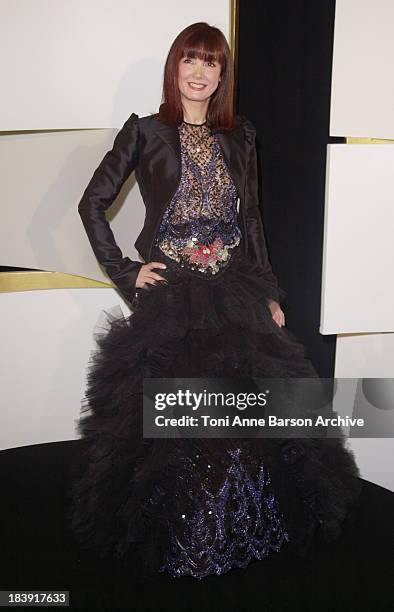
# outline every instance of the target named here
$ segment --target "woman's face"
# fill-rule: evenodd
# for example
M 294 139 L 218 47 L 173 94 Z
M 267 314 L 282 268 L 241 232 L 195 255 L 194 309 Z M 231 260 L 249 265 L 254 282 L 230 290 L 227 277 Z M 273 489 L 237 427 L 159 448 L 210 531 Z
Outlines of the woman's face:
M 206 62 L 198 58 L 183 57 L 179 62 L 178 79 L 178 85 L 182 97 L 192 101 L 205 101 L 214 93 L 218 86 L 220 79 L 220 74 L 221 68 L 219 62 Z

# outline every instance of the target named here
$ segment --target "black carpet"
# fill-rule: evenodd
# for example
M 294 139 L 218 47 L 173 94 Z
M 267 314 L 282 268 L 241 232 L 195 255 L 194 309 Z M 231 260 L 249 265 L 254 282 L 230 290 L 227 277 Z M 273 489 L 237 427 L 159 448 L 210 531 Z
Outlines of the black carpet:
M 264 560 L 252 563 L 246 570 L 236 569 L 221 577 L 210 577 L 202 581 L 188 578 L 173 579 L 163 575 L 156 578 L 142 581 L 115 561 L 100 561 L 88 552 L 79 550 L 65 524 L 66 491 L 71 463 L 80 451 L 80 441 L 38 445 L 8 450 L 0 452 L 0 471 L 2 496 L 1 513 L 2 547 L 1 590 L 69 590 L 71 610 L 101 611 L 130 610 L 205 610 L 318 611 L 323 610 L 338 611 L 369 610 L 379 612 L 393 609 L 392 585 L 393 581 L 393 493 L 364 480 L 361 504 L 354 523 L 345 525 L 345 531 L 337 541 L 314 553 L 313 557 L 301 560 L 291 555 L 285 548 Z

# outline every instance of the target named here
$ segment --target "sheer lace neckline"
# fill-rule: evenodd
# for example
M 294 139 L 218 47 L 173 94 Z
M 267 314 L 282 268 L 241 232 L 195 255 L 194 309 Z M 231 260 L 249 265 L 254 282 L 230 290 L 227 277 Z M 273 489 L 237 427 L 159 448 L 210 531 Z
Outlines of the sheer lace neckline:
M 184 120 L 183 119 L 183 123 L 189 126 L 197 127 L 201 127 L 206 125 L 207 121 L 205 120 L 203 123 L 199 124 L 190 123 Z

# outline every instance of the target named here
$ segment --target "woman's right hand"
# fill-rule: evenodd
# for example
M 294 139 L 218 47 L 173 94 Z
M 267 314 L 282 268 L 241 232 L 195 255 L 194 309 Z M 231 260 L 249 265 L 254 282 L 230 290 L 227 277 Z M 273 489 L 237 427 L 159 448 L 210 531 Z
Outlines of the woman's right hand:
M 138 288 L 147 288 L 147 285 L 156 285 L 158 281 L 162 281 L 166 283 L 169 282 L 157 273 L 153 271 L 153 268 L 160 268 L 164 269 L 167 268 L 166 264 L 159 262 L 152 261 L 146 264 L 143 264 L 140 269 L 136 280 L 135 287 Z

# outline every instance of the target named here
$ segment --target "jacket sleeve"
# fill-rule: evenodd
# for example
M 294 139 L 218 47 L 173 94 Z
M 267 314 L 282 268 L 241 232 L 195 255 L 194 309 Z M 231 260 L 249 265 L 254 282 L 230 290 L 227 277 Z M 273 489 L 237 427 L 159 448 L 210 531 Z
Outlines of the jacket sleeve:
M 273 272 L 268 255 L 263 224 L 260 211 L 258 189 L 258 177 L 256 143 L 255 144 L 256 131 L 251 121 L 245 118 L 244 125 L 246 144 L 248 148 L 245 190 L 245 203 L 246 225 L 248 245 L 248 252 L 249 256 L 256 265 L 256 274 L 265 281 L 266 294 L 266 298 L 276 300 L 278 303 L 286 297 L 286 293 L 283 289 L 279 287 L 277 279 Z
M 117 197 L 125 181 L 138 164 L 138 115 L 132 113 L 117 134 L 114 141 L 112 149 L 107 152 L 91 178 L 78 205 L 78 211 L 94 253 L 99 263 L 103 265 L 108 275 L 121 292 L 128 300 L 132 300 L 135 290 L 135 284 L 138 273 L 143 263 L 123 256 L 122 252 L 116 242 L 105 213 Z

